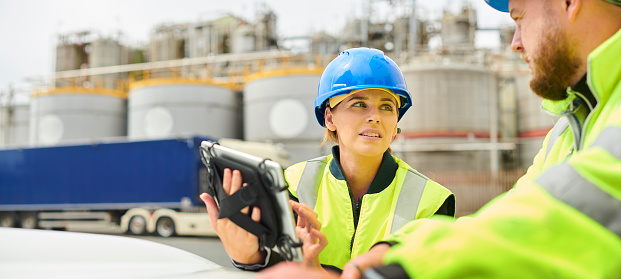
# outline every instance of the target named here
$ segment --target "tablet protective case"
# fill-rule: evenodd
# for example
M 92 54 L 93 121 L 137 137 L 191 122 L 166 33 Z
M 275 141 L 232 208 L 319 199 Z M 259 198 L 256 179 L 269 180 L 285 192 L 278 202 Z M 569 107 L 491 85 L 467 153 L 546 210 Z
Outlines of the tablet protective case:
M 201 146 L 201 157 L 208 171 L 208 193 L 215 199 L 220 211 L 218 218 L 228 218 L 242 228 L 258 237 L 260 247 L 278 248 L 279 251 L 286 260 L 296 260 L 301 261 L 301 245 L 295 234 L 292 214 L 288 202 L 288 195 L 287 186 L 282 175 L 282 168 L 276 163 L 268 159 L 262 159 L 220 146 L 216 143 L 205 141 Z M 228 197 L 222 186 L 222 179 L 223 173 L 225 168 L 241 171 L 243 182 L 247 185 Z M 260 223 L 253 221 L 248 214 L 244 214 L 240 211 L 246 207 L 258 207 L 262 210 Z

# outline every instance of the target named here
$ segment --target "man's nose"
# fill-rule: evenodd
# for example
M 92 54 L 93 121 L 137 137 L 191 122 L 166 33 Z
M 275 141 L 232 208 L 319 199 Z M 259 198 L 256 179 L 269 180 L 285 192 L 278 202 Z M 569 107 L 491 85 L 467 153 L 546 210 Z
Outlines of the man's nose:
M 522 46 L 521 29 L 519 25 L 517 25 L 515 30 L 511 45 L 511 49 L 514 51 L 518 52 L 522 52 L 524 49 L 523 44 Z

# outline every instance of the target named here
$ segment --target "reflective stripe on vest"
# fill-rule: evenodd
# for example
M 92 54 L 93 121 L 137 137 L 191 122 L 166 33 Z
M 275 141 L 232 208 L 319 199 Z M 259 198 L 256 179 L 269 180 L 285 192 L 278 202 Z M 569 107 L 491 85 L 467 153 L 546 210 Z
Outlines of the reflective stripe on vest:
M 568 163 L 563 163 L 551 168 L 538 178 L 536 182 L 543 186 L 553 197 L 569 205 L 591 218 L 617 235 L 621 238 L 621 201 L 617 199 L 583 177 Z M 621 160 L 621 128 L 615 127 L 608 127 L 601 133 L 592 146 L 593 147 L 601 147 L 617 158 Z
M 426 184 L 428 179 L 422 175 L 413 170 L 408 170 L 404 179 L 398 198 L 393 217 L 393 221 L 391 225 L 391 233 L 393 233 L 404 225 L 410 221 L 415 220 L 419 204 Z M 314 210 L 316 205 L 319 189 L 322 182 L 322 175 L 327 163 L 327 156 L 312 160 L 308 160 L 301 176 L 297 189 L 297 197 L 300 202 L 305 204 Z
M 395 232 L 410 221 L 415 220 L 416 218 L 417 211 L 427 180 L 411 170 L 408 170 L 399 194 L 395 210 L 391 227 L 391 234 Z
M 544 160 L 546 160 L 552 148 L 557 140 L 563 132 L 567 129 L 569 125 L 569 120 L 565 117 L 561 117 L 558 121 L 554 126 L 550 135 L 547 146 L 545 155 Z
M 318 195 L 319 187 L 321 183 L 323 170 L 324 170 L 327 163 L 327 156 L 323 156 L 312 160 L 307 161 L 302 174 L 300 178 L 297 189 L 297 197 L 300 202 L 307 205 L 312 209 L 315 209 L 317 199 Z

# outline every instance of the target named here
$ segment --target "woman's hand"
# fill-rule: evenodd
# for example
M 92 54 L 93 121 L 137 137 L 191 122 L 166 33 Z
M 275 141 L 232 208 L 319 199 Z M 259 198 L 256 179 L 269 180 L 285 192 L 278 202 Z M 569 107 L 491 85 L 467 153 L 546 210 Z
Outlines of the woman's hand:
M 374 267 L 381 266 L 383 257 L 390 248 L 389 244 L 377 244 L 371 248 L 368 252 L 357 257 L 353 259 L 345 265 L 342 273 L 340 278 L 349 279 L 353 279 L 362 278 L 362 272 L 367 269 Z
M 303 242 L 302 251 L 303 249 L 303 262 L 305 266 L 321 268 L 318 257 L 319 253 L 325 248 L 328 243 L 325 235 L 320 231 L 321 225 L 317 217 L 319 215 L 306 205 L 290 200 L 290 204 L 292 208 L 298 215 L 296 230 L 296 234 Z
M 218 219 L 219 211 L 214 199 L 208 194 L 204 193 L 199 196 L 205 203 L 209 215 L 211 228 L 216 232 L 229 256 L 236 262 L 242 264 L 259 264 L 265 262 L 266 252 L 259 247 L 258 237 L 240 227 L 228 218 Z M 233 194 L 242 187 L 242 176 L 240 171 L 236 170 L 224 169 L 222 182 L 224 191 L 228 197 Z M 261 213 L 259 207 L 253 207 L 251 215 L 251 219 L 256 222 L 260 221 Z M 249 207 L 245 207 L 240 211 L 244 214 L 249 214 Z

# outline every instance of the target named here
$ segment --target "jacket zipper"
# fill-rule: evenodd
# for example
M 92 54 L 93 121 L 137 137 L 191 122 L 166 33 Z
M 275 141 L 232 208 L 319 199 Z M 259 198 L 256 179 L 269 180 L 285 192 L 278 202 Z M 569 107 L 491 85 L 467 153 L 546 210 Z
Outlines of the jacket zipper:
M 347 183 L 350 196 L 354 221 L 354 232 L 351 239 L 350 244 L 350 255 L 353 250 L 353 246 L 357 230 L 358 220 L 359 222 L 359 217 L 362 201 L 363 196 L 359 197 L 357 204 L 356 201 L 355 203 L 353 192 Z
M 591 90 L 591 93 L 595 99 L 595 104 L 592 109 L 588 113 L 584 121 L 584 123 L 582 127 L 582 131 L 585 131 L 588 123 L 595 110 L 599 107 L 600 101 L 598 96 L 595 91 L 593 87 L 590 86 L 590 82 L 588 78 L 586 79 L 587 87 Z M 584 137 L 581 137 L 580 146 L 582 146 L 584 142 Z M 591 63 L 587 64 L 587 72 L 590 72 L 590 64 Z
M 591 116 L 600 103 L 598 101 L 591 111 L 585 103 L 584 106 L 587 106 L 588 111 L 583 123 L 584 124 L 580 124 L 575 112 L 581 104 L 579 103 L 588 102 L 587 100 L 583 100 L 575 95 L 574 90 L 568 90 L 568 92 L 571 96 L 575 96 L 576 100 L 578 100 L 575 108 L 570 107 L 570 109 L 562 114 L 564 116 L 568 119 L 572 133 L 574 137 L 574 145 L 575 151 L 579 151 L 582 147 L 584 142 L 583 132 L 585 131 L 586 127 Z M 596 94 L 592 93 L 595 98 L 597 99 Z M 572 101 L 573 106 L 575 101 Z

